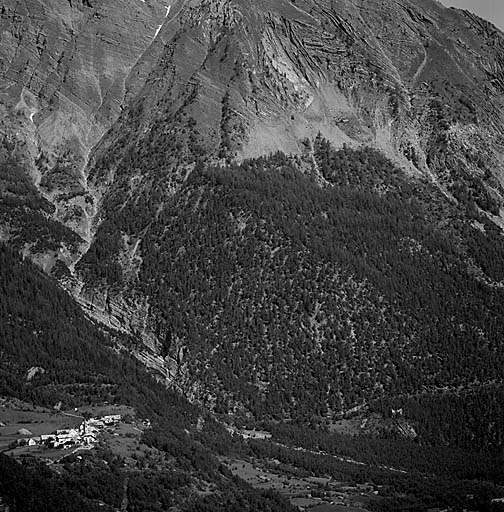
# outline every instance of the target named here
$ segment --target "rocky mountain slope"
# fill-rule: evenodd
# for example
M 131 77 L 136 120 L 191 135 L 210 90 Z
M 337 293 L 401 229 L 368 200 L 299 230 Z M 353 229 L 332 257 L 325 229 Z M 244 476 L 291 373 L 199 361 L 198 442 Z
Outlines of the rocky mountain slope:
M 60 257 L 67 265 L 91 238 L 91 222 L 98 208 L 88 184 L 86 168 L 90 152 L 117 119 L 130 96 L 134 96 L 145 79 L 145 74 L 138 63 L 149 60 L 158 26 L 165 18 L 165 10 L 161 1 L 135 2 L 44 1 L 28 2 L 14 0 L 3 3 L 0 13 L 0 82 L 2 117 L 0 129 L 2 141 L 2 161 L 20 166 L 3 175 L 3 195 L 20 195 L 18 188 L 35 188 L 45 203 L 44 218 L 53 220 L 72 230 L 78 237 L 67 234 L 72 243 L 62 246 Z M 37 235 L 29 233 L 15 213 L 4 226 L 4 238 L 11 238 L 19 229 L 26 244 L 36 243 Z M 54 255 L 38 253 L 48 269 L 54 264 Z M 65 241 L 65 234 L 55 235 L 55 244 Z
M 91 317 L 142 342 L 130 349 L 159 376 L 215 410 L 253 416 L 306 414 L 317 390 L 316 414 L 323 417 L 390 394 L 501 382 L 500 326 L 502 233 L 503 34 L 469 13 L 446 8 L 432 0 L 413 1 L 281 0 L 276 2 L 231 0 L 86 2 L 10 1 L 1 9 L 2 171 L 0 178 L 1 238 L 39 263 L 72 293 Z M 278 150 L 291 156 L 260 158 Z M 301 394 L 290 401 L 285 385 Z M 455 356 L 443 361 L 447 347 Z
M 0 456 L 0 500 L 13 510 L 44 509 L 51 498 L 54 510 L 290 510 L 301 503 L 353 506 L 355 510 L 501 510 L 503 491 L 502 458 L 504 419 L 504 238 L 503 229 L 504 35 L 486 21 L 431 0 L 4 0 L 0 12 L 0 394 L 47 407 L 115 403 L 127 404 L 152 422 L 152 428 L 128 440 L 138 458 L 108 453 L 105 446 L 79 457 L 64 457 L 52 470 L 28 457 L 24 465 Z M 17 474 L 17 486 L 6 485 L 11 474 Z

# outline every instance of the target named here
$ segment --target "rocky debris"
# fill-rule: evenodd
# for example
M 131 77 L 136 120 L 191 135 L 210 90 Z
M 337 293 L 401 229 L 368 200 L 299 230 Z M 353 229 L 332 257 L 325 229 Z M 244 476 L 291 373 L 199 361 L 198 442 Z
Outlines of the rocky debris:
M 41 367 L 31 367 L 28 371 L 26 375 L 26 379 L 28 382 L 32 380 L 38 375 L 42 375 L 45 373 L 45 369 Z
M 385 436 L 389 437 L 392 436 L 400 438 L 413 440 L 418 437 L 415 426 L 414 424 L 402 415 L 402 409 L 400 414 L 393 414 L 391 418 L 385 418 L 378 414 L 372 414 L 363 418 L 357 432 L 361 434 L 378 437 Z
M 98 291 L 84 287 L 82 282 L 79 286 L 72 280 L 66 283 L 67 288 L 72 292 L 83 309 L 90 317 L 111 329 L 127 336 L 132 340 L 137 340 L 136 344 L 119 347 L 128 350 L 139 360 L 152 370 L 155 376 L 167 384 L 177 385 L 176 381 L 182 370 L 183 362 L 183 346 L 178 342 L 172 342 L 168 347 L 164 341 L 166 331 L 158 317 L 151 309 L 149 303 L 140 297 L 131 297 L 112 295 L 104 295 Z

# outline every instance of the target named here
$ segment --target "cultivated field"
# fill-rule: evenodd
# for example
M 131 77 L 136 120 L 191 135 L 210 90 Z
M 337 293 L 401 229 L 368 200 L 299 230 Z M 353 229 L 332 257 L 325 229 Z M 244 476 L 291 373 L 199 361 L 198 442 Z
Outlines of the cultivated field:
M 11 443 L 23 438 L 34 437 L 42 435 L 50 434 L 58 430 L 77 428 L 83 420 L 78 412 L 61 412 L 39 407 L 35 407 L 17 400 L 10 400 L 0 399 L 0 451 L 7 451 Z M 25 451 L 29 454 L 31 447 L 25 447 Z M 32 434 L 20 433 L 18 432 L 25 430 Z

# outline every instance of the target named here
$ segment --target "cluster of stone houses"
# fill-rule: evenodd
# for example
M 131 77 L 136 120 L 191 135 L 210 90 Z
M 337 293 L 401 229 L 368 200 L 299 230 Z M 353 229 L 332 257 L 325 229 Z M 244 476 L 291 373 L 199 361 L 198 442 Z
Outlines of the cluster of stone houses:
M 20 446 L 47 446 L 48 448 L 69 449 L 78 446 L 85 446 L 92 447 L 97 443 L 99 434 L 107 428 L 117 425 L 122 419 L 121 415 L 109 415 L 98 418 L 91 418 L 82 422 L 77 428 L 58 430 L 54 433 L 19 439 L 17 443 Z

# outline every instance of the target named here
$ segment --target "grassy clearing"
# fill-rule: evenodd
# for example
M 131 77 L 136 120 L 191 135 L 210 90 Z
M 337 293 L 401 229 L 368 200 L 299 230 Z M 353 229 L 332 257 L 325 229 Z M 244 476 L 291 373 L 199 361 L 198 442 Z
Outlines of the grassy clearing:
M 16 401 L 14 402 L 4 401 L 0 407 L 0 451 L 6 451 L 11 443 L 27 437 L 36 437 L 41 435 L 50 434 L 58 430 L 76 428 L 82 422 L 81 418 L 71 415 L 73 413 L 57 412 L 52 410 L 39 407 L 33 407 L 28 404 Z M 29 435 L 18 433 L 22 428 L 32 433 Z M 34 450 L 24 450 L 20 453 L 30 453 Z

